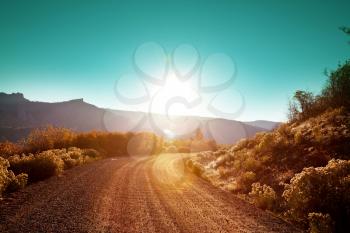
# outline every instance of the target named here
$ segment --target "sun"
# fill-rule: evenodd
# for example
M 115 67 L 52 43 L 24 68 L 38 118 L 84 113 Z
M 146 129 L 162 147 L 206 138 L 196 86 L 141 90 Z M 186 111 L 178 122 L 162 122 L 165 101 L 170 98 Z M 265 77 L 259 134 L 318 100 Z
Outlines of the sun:
M 183 81 L 176 77 L 175 73 L 170 73 L 167 77 L 164 84 L 157 93 L 153 96 L 152 101 L 152 107 L 151 111 L 154 113 L 160 113 L 164 115 L 170 116 L 185 116 L 190 114 L 191 110 L 200 98 L 198 91 L 190 80 Z

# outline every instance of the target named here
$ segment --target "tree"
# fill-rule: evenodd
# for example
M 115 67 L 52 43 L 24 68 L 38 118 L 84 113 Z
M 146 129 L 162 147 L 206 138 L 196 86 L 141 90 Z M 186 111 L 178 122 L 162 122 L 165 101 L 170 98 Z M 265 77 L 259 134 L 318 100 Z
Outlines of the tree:
M 342 65 L 339 65 L 338 69 L 330 73 L 327 83 L 322 93 L 326 98 L 330 100 L 330 105 L 335 106 L 339 106 L 350 107 L 350 60 L 349 60 Z

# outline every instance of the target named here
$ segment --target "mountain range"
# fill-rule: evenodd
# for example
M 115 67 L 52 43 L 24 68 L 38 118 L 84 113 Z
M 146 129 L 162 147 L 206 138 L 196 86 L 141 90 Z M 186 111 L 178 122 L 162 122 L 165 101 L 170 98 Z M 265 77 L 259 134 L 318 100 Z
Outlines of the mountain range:
M 27 136 L 32 129 L 48 125 L 53 125 L 59 127 L 64 127 L 81 132 L 96 130 L 97 131 L 126 132 L 135 132 L 146 131 L 153 132 L 159 135 L 170 137 L 189 137 L 193 129 L 200 128 L 206 138 L 213 139 L 218 143 L 223 144 L 231 144 L 236 142 L 242 138 L 250 137 L 258 132 L 271 130 L 279 125 L 279 122 L 263 121 L 261 120 L 249 122 L 243 122 L 232 120 L 192 116 L 188 117 L 181 116 L 175 117 L 171 117 L 171 121 L 167 116 L 156 114 L 149 114 L 142 112 L 125 111 L 100 108 L 85 102 L 81 99 L 52 103 L 32 101 L 26 99 L 22 93 L 11 93 L 13 94 L 0 93 L 0 141 L 8 140 L 13 141 L 19 140 Z

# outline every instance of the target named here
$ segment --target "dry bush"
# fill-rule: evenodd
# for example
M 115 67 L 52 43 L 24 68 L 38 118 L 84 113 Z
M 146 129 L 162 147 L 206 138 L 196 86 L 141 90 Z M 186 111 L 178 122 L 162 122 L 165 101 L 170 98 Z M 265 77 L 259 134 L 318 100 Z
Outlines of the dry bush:
M 35 155 L 31 154 L 27 155 L 15 155 L 8 158 L 10 165 L 11 170 L 16 174 L 24 173 L 28 174 L 29 180 L 31 182 L 42 180 L 58 174 L 64 170 L 75 166 L 90 162 L 99 158 L 99 153 L 93 149 L 84 150 L 77 148 L 72 147 L 68 149 L 58 149 L 50 150 L 39 153 Z
M 0 143 L 0 157 L 2 157 L 6 158 L 12 155 L 21 153 L 23 149 L 21 145 L 12 142 L 6 141 Z
M 350 229 L 350 223 L 345 219 L 350 219 L 350 213 L 349 209 L 350 203 L 350 160 L 337 160 L 333 159 L 324 167 L 320 167 L 316 168 L 312 167 L 306 168 L 300 173 L 296 174 L 292 179 L 290 185 L 287 185 L 286 189 L 283 194 L 283 196 L 286 200 L 289 207 L 291 216 L 298 221 L 306 223 L 309 213 L 321 213 L 330 214 L 331 218 L 335 221 L 337 230 L 346 229 Z
M 251 187 L 251 185 L 255 182 L 257 178 L 255 173 L 251 171 L 247 171 L 249 172 L 245 172 L 238 177 L 237 182 L 237 186 L 235 191 L 240 191 L 243 193 L 247 193 L 250 191 Z
M 17 156 L 17 155 L 9 157 L 10 164 L 11 170 L 15 172 L 15 174 L 24 173 L 28 174 L 30 182 L 40 181 L 50 177 L 58 174 L 62 171 L 64 167 L 64 163 L 62 159 L 56 156 L 54 152 L 50 151 L 45 151 L 35 155 L 30 154 L 29 156 L 21 155 L 23 156 Z
M 242 169 L 246 171 L 259 171 L 261 168 L 261 163 L 260 161 L 256 159 L 251 156 L 247 158 L 242 162 Z
M 36 129 L 32 131 L 29 135 L 24 141 L 24 151 L 27 153 L 35 153 L 51 149 L 63 148 L 67 148 L 72 145 L 72 143 L 76 136 L 74 132 L 68 129 L 64 128 L 59 128 L 51 126 L 47 126 L 47 127 Z
M 252 190 L 249 194 L 254 200 L 255 204 L 259 207 L 263 209 L 267 209 L 272 210 L 274 207 L 275 203 L 277 199 L 277 196 L 274 190 L 269 186 L 264 184 L 265 185 L 262 185 L 258 182 L 252 184 Z
M 6 189 L 11 180 L 10 175 L 10 171 L 8 171 L 8 167 L 10 166 L 8 161 L 5 159 L 1 157 L 0 158 L 0 196 Z
M 15 191 L 19 189 L 24 187 L 27 183 L 28 176 L 27 175 L 22 173 L 16 176 L 14 174 L 11 170 L 8 170 L 8 169 L 10 165 L 9 161 L 1 157 L 0 158 L 0 196 L 1 196 L 3 192 L 7 191 L 8 192 Z
M 309 226 L 309 232 L 312 233 L 330 233 L 334 232 L 334 223 L 330 215 L 329 214 L 315 213 L 310 213 L 308 214 Z
M 27 184 L 28 180 L 28 175 L 24 173 L 22 173 L 16 176 L 13 175 L 10 183 L 9 183 L 6 191 L 9 192 L 13 192 L 20 189 L 24 188 Z

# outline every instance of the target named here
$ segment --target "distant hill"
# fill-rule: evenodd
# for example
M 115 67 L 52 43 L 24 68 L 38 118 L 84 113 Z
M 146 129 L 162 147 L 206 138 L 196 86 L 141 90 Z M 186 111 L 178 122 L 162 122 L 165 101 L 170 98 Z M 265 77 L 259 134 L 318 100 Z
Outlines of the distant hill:
M 264 120 L 255 120 L 257 121 L 243 122 L 246 124 L 257 127 L 269 130 L 272 130 L 276 128 L 280 125 L 281 125 L 281 122 L 268 121 Z
M 27 99 L 20 93 L 7 94 L 5 93 L 0 93 L 0 140 L 7 140 L 16 141 L 26 136 L 32 129 L 50 124 L 56 126 L 69 128 L 78 131 L 89 131 L 93 130 L 104 131 L 131 131 L 135 132 L 140 131 L 148 131 L 153 132 L 159 135 L 163 133 L 162 129 L 167 129 L 177 135 L 189 128 L 200 127 L 205 137 L 215 139 L 217 143 L 228 144 L 234 143 L 242 138 L 251 137 L 257 132 L 270 130 L 278 123 L 265 121 L 245 122 L 230 120 L 199 117 L 177 117 L 174 123 L 169 124 L 168 118 L 164 116 L 155 114 L 151 115 L 141 112 L 123 111 L 99 108 L 83 101 L 83 99 L 78 99 L 62 102 L 52 103 L 31 101 Z M 186 137 L 190 135 L 184 135 L 181 137 Z

